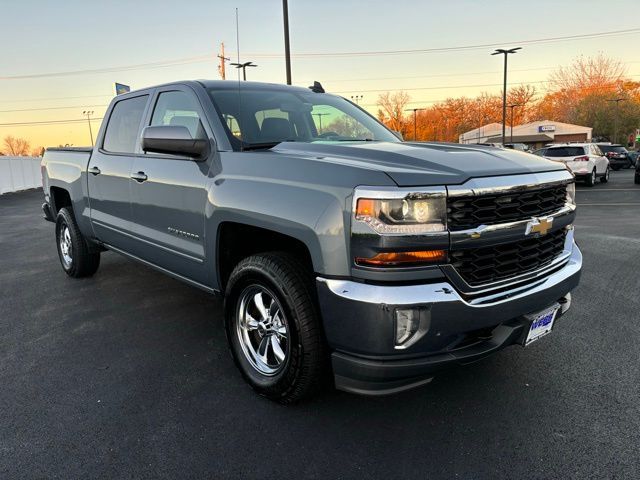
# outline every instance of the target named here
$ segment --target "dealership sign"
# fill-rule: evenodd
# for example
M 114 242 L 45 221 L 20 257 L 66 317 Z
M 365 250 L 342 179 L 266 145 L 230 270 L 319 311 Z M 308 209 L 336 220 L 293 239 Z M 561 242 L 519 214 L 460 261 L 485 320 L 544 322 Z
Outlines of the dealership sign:
M 550 132 L 555 132 L 555 125 L 542 125 L 538 127 L 538 129 L 539 133 Z

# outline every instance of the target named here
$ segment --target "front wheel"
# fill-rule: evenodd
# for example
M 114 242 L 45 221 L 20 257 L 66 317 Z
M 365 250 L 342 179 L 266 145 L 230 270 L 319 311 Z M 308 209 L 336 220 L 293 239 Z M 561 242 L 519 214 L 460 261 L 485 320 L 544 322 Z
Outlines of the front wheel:
M 287 253 L 274 252 L 255 255 L 242 260 L 233 270 L 226 289 L 225 300 L 226 331 L 233 357 L 244 378 L 255 391 L 268 398 L 285 404 L 292 403 L 312 394 L 321 385 L 326 367 L 324 338 L 312 283 L 312 275 L 297 258 Z
M 605 173 L 600 179 L 601 183 L 607 183 L 609 180 L 610 172 L 609 167 L 607 167 Z
M 74 216 L 71 210 L 67 208 L 61 208 L 56 219 L 56 240 L 58 253 L 61 265 L 66 273 L 70 276 L 76 278 L 91 276 L 97 271 L 100 261 L 100 253 L 97 251 L 93 251 L 80 231 Z
M 587 178 L 586 181 L 586 185 L 590 187 L 592 187 L 595 185 L 597 177 L 597 175 L 595 167 L 594 168 L 591 173 Z

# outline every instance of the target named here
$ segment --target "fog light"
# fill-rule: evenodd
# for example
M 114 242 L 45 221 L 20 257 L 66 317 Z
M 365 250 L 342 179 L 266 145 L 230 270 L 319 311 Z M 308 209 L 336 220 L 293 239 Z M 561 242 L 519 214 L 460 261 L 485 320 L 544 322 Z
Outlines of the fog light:
M 403 349 L 413 344 L 423 336 L 428 331 L 430 320 L 429 311 L 423 308 L 410 308 L 406 309 L 395 309 L 395 349 Z

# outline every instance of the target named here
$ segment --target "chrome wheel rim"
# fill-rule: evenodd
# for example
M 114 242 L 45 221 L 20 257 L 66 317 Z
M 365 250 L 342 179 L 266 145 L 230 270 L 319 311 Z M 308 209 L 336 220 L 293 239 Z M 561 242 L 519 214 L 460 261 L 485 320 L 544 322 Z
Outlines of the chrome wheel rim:
M 266 288 L 260 285 L 251 285 L 244 290 L 240 296 L 236 313 L 236 333 L 243 353 L 246 359 L 255 370 L 264 376 L 272 376 L 277 374 L 284 366 L 288 357 L 290 348 L 288 323 L 284 311 L 275 295 Z
M 60 231 L 59 238 L 59 244 L 62 261 L 65 267 L 68 268 L 72 265 L 73 260 L 72 253 L 72 243 L 68 226 L 64 225 Z
M 592 172 L 592 183 L 595 183 L 597 178 L 596 172 L 595 169 Z
M 609 168 L 607 168 L 605 174 L 605 180 L 609 180 L 610 171 Z

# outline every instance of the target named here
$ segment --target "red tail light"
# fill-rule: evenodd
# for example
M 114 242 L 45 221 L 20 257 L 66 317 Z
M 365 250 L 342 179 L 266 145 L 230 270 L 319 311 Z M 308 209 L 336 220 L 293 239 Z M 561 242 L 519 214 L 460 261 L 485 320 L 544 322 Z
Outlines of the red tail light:
M 589 161 L 589 156 L 578 156 L 580 157 L 575 157 L 573 161 Z

